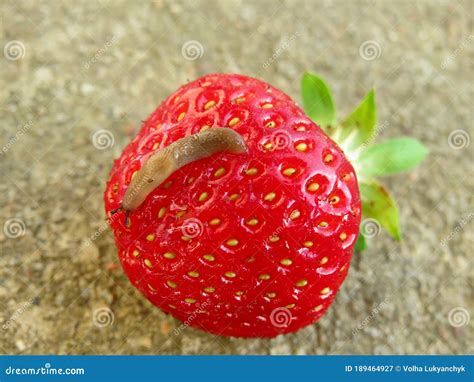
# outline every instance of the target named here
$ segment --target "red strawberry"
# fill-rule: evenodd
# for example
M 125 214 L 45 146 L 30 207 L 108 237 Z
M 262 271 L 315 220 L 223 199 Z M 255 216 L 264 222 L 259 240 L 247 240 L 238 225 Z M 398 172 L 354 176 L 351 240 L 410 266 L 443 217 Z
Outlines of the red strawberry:
M 241 337 L 270 337 L 294 331 L 318 320 L 330 305 L 347 273 L 360 223 L 360 200 L 356 176 L 352 167 L 336 144 L 321 131 L 287 95 L 262 81 L 239 75 L 213 74 L 205 76 L 182 87 L 166 99 L 144 123 L 142 129 L 114 164 L 105 193 L 105 206 L 115 237 L 122 265 L 131 282 L 155 305 L 190 325 L 217 334 Z M 132 179 L 154 152 L 190 135 L 219 127 L 231 128 L 243 137 L 248 152 L 234 153 L 223 151 L 194 161 L 173 172 L 159 187 L 154 188 L 140 205 L 127 213 L 127 220 L 122 213 L 112 214 L 124 204 L 125 194 Z

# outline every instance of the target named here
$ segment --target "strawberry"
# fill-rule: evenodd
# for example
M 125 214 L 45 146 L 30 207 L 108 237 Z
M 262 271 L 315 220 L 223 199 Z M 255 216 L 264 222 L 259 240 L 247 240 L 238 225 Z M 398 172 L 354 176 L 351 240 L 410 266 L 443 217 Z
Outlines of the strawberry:
M 361 203 L 356 173 L 343 152 L 285 93 L 260 80 L 233 74 L 210 74 L 187 84 L 168 97 L 143 124 L 138 134 L 114 163 L 104 195 L 106 212 L 114 234 L 122 267 L 132 283 L 155 305 L 189 325 L 215 334 L 239 337 L 273 337 L 279 334 L 293 332 L 318 320 L 330 306 L 347 274 L 354 246 L 358 237 L 361 214 Z M 234 143 L 212 150 L 225 139 Z M 218 133 L 226 138 L 216 138 Z

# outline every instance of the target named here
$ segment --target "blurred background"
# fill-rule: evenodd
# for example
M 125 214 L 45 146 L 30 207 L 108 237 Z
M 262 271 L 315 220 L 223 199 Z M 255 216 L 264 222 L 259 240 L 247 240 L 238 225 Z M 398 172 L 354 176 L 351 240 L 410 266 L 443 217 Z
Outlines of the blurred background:
M 192 0 L 188 1 L 65 1 L 49 2 L 0 0 L 0 207 L 0 352 L 6 354 L 379 354 L 464 354 L 473 352 L 473 188 L 473 85 L 474 65 L 473 1 L 402 0 L 388 1 L 287 1 Z M 376 88 L 381 139 L 402 135 L 416 137 L 429 147 L 430 155 L 416 171 L 384 180 L 399 204 L 404 241 L 397 243 L 381 232 L 362 255 L 355 255 L 350 272 L 329 312 L 317 323 L 294 334 L 269 340 L 220 338 L 185 326 L 152 306 L 130 284 L 120 268 L 112 236 L 105 221 L 102 196 L 110 167 L 145 119 L 166 96 L 185 83 L 208 72 L 236 72 L 263 79 L 287 93 L 300 103 L 300 78 L 304 71 L 317 72 L 332 86 L 340 117 L 352 110 L 370 88 Z

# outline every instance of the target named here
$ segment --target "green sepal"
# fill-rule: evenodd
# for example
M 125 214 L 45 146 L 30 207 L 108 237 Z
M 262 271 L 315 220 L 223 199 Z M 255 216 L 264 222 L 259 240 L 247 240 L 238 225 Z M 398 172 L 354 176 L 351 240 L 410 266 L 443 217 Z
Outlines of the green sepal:
M 372 218 L 376 220 L 386 229 L 389 234 L 397 240 L 401 239 L 399 220 L 398 208 L 394 200 L 382 185 L 374 181 L 370 182 L 371 183 L 361 182 L 359 184 L 362 206 L 362 214 L 364 218 Z
M 350 151 L 358 148 L 364 144 L 368 144 L 375 136 L 377 120 L 377 113 L 375 99 L 375 94 L 374 90 L 371 90 L 353 112 L 343 121 L 339 130 L 334 132 L 333 137 L 336 141 L 340 143 L 344 150 Z
M 329 126 L 335 125 L 337 121 L 336 116 L 336 110 L 331 91 L 329 87 L 324 80 L 315 74 L 305 73 L 302 78 L 301 83 L 303 106 L 306 114 L 317 124 L 322 128 L 325 129 Z
M 375 99 L 375 92 L 371 89 L 353 112 L 341 123 L 337 123 L 336 110 L 330 88 L 323 79 L 316 75 L 307 72 L 303 77 L 301 83 L 302 88 L 303 104 L 306 114 L 326 132 L 342 148 L 353 165 L 359 178 L 359 186 L 361 197 L 363 219 L 374 219 L 396 239 L 400 240 L 401 236 L 400 232 L 398 208 L 395 202 L 382 185 L 375 181 L 373 177 L 388 175 L 409 170 L 417 166 L 426 156 L 428 152 L 427 148 L 414 139 L 403 137 L 390 140 L 377 145 L 371 145 L 377 134 L 377 113 Z M 361 232 L 355 246 L 355 250 L 359 252 L 367 247 L 366 239 Z
M 428 152 L 427 148 L 415 139 L 407 137 L 401 137 L 392 139 L 370 147 L 363 151 L 359 156 L 355 164 L 359 178 L 389 175 L 412 169 L 415 167 L 424 159 Z
M 365 237 L 361 234 L 363 233 L 359 233 L 359 236 L 357 241 L 354 247 L 354 250 L 357 252 L 361 252 L 366 248 L 366 244 Z

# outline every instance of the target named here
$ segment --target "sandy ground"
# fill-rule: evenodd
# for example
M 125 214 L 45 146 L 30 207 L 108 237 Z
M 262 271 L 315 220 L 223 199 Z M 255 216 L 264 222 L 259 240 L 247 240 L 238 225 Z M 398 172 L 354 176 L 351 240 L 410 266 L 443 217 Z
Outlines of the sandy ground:
M 184 2 L 76 1 L 48 2 L 0 0 L 0 43 L 5 52 L 0 58 L 0 146 L 0 226 L 0 353 L 121 354 L 323 354 L 342 353 L 365 354 L 457 354 L 473 352 L 473 235 L 472 165 L 474 50 L 473 1 L 324 1 L 192 1 Z M 371 86 L 377 90 L 381 139 L 405 134 L 418 138 L 432 150 L 429 158 L 412 174 L 385 180 L 399 202 L 404 239 L 402 243 L 394 242 L 383 232 L 363 255 L 356 255 L 347 279 L 331 310 L 316 324 L 297 333 L 268 340 L 242 340 L 221 338 L 188 328 L 175 333 L 180 323 L 151 306 L 129 283 L 119 266 L 111 232 L 104 225 L 102 195 L 110 166 L 145 118 L 168 94 L 187 81 L 209 72 L 239 72 L 267 80 L 300 101 L 299 78 L 305 70 L 320 72 L 332 84 L 341 116 L 352 108 Z M 92 135 L 102 128 L 113 133 L 114 145 L 100 151 L 93 144 Z M 197 40 L 203 47 L 202 56 L 192 60 L 181 49 L 189 40 Z

